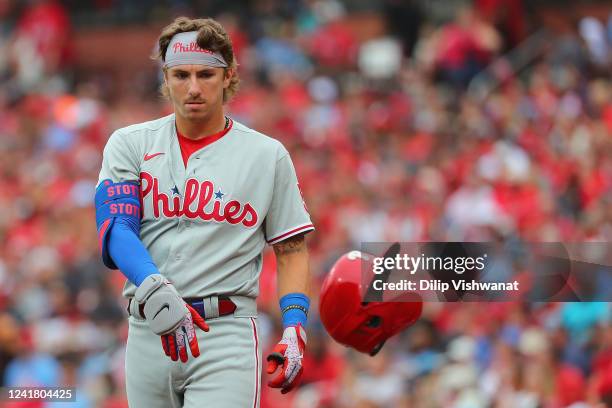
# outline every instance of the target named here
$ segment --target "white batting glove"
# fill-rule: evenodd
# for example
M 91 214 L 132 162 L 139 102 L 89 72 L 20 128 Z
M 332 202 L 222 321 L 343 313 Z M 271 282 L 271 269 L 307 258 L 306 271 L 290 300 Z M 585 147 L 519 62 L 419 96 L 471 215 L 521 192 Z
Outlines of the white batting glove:
M 180 356 L 181 361 L 186 362 L 188 358 L 187 347 L 191 350 L 192 357 L 198 357 L 200 353 L 194 324 L 206 332 L 210 329 L 202 317 L 192 307 L 185 303 L 173 285 L 164 277 L 160 274 L 154 274 L 147 277 L 136 290 L 135 299 L 140 305 L 144 305 L 143 311 L 150 328 L 155 334 L 160 335 L 164 353 L 176 362 Z
M 300 323 L 296 326 L 290 326 L 285 329 L 281 340 L 274 348 L 272 353 L 267 358 L 268 364 L 266 373 L 271 374 L 275 372 L 280 365 L 282 368 L 276 377 L 267 383 L 271 388 L 281 388 L 281 393 L 285 394 L 292 390 L 299 384 L 303 372 L 302 361 L 307 341 L 306 332 Z

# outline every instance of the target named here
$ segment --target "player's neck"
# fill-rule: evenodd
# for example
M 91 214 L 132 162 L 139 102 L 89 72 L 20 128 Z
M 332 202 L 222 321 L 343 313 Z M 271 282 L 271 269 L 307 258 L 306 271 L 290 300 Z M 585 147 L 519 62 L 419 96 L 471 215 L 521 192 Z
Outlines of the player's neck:
M 224 129 L 226 122 L 223 110 L 222 110 L 211 117 L 201 121 L 197 121 L 189 120 L 178 115 L 175 118 L 178 132 L 184 137 L 194 140 L 201 139 L 208 136 L 216 134 Z

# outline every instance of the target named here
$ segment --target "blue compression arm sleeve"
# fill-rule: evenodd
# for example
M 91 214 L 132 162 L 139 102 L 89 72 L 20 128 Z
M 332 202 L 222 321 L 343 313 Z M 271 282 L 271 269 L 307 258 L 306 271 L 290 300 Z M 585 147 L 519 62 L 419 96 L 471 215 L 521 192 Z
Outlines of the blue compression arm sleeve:
M 138 183 L 134 181 L 119 182 L 114 183 L 109 178 L 101 182 L 96 189 L 95 198 L 96 216 L 99 244 L 104 264 L 111 269 L 119 269 L 132 283 L 139 286 L 146 277 L 159 272 L 150 255 L 139 238 L 140 232 L 140 204 Z
M 114 224 L 108 239 L 108 250 L 112 259 L 123 274 L 133 283 L 138 287 L 146 277 L 159 272 L 150 255 L 139 238 L 128 224 L 130 221 L 123 219 L 117 219 Z

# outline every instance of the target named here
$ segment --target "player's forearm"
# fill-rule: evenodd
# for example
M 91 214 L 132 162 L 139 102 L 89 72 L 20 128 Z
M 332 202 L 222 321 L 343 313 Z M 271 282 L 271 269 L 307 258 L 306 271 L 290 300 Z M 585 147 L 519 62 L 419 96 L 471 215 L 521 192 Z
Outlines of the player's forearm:
M 277 259 L 277 274 L 279 301 L 283 325 L 286 328 L 290 326 L 306 326 L 308 311 L 310 303 L 309 297 L 310 287 L 309 289 L 310 279 L 308 253 L 303 235 L 290 238 L 278 244 L 274 245 L 274 249 Z
M 278 294 L 280 298 L 290 293 L 302 293 L 308 296 L 310 295 L 310 284 L 309 257 L 307 247 L 303 235 L 293 237 L 274 245 L 274 250 L 277 262 L 277 278 Z
M 113 226 L 108 241 L 108 248 L 110 255 L 117 266 L 124 275 L 133 283 L 137 286 L 148 276 L 159 272 L 150 255 L 136 234 L 126 225 L 125 220 L 118 220 Z

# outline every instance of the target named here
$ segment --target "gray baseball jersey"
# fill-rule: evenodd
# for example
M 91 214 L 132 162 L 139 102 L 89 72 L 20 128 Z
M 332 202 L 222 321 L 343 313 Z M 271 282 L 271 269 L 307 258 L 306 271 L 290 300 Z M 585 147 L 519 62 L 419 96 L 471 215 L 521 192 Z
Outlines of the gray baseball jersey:
M 156 120 L 126 127 L 114 132 L 105 147 L 99 181 L 110 179 L 114 182 L 140 180 L 142 213 L 140 237 L 161 273 L 172 281 L 183 297 L 203 297 L 222 294 L 244 296 L 254 298 L 258 295 L 258 280 L 262 265 L 262 251 L 266 242 L 274 244 L 294 235 L 312 230 L 313 226 L 301 195 L 295 170 L 287 151 L 281 143 L 234 121 L 231 130 L 221 138 L 192 154 L 185 167 L 177 137 L 174 114 Z M 124 289 L 124 296 L 134 296 L 135 286 L 128 280 Z

